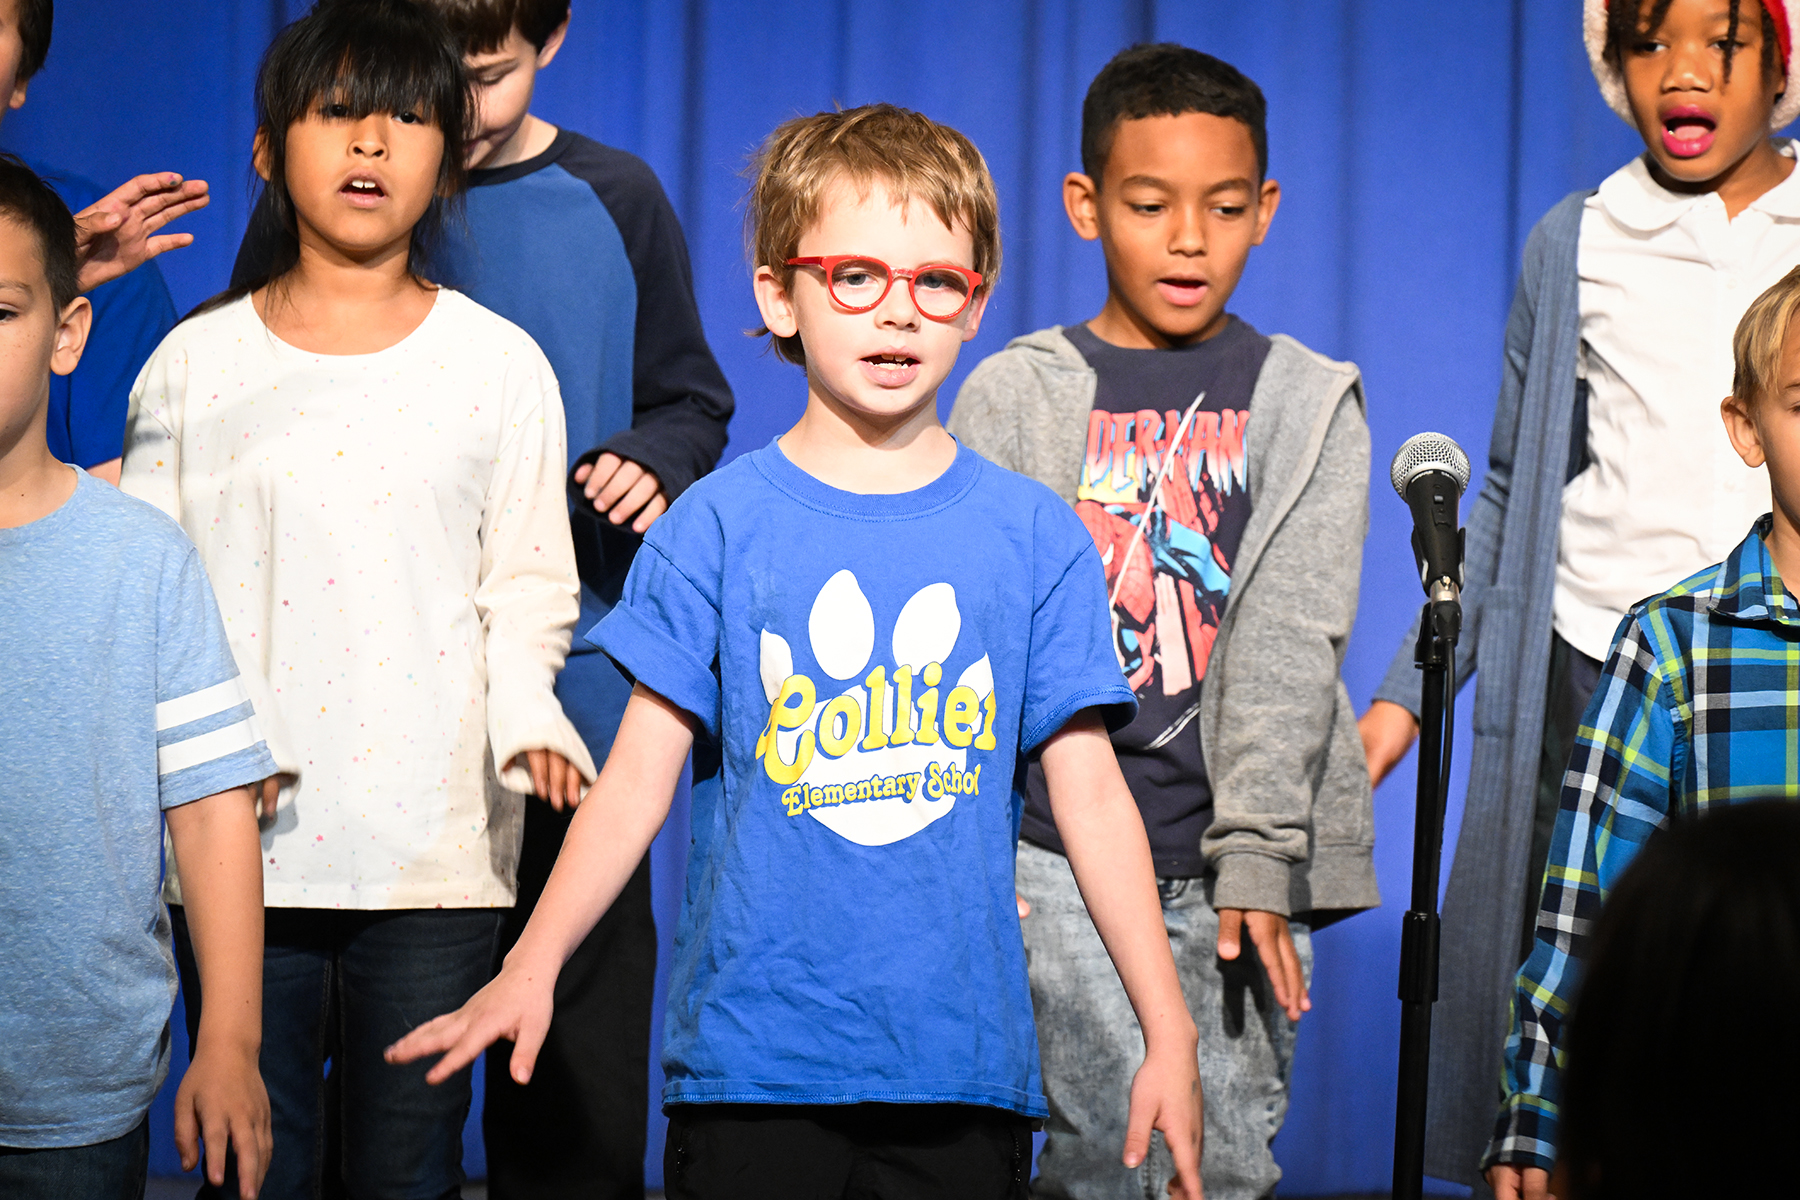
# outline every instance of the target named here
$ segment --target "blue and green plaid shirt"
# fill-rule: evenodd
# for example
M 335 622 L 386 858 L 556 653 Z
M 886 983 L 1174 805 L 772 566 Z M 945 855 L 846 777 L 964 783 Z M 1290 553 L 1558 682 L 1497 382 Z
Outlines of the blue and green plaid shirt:
M 1631 608 L 1621 624 L 1598 686 L 1582 720 L 1565 779 L 1541 896 L 1534 949 L 1517 977 L 1503 1072 L 1505 1098 L 1485 1161 L 1551 1168 L 1555 1159 L 1563 1031 L 1598 915 L 1607 895 L 1650 834 L 1673 818 L 1717 805 L 1800 792 L 1800 607 L 1782 585 L 1764 543 L 1772 518 L 1765 515 L 1726 560 Z

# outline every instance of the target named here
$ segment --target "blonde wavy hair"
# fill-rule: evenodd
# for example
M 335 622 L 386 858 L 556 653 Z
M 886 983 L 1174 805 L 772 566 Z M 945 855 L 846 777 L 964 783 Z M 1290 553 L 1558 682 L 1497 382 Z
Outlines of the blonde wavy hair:
M 978 294 L 986 294 L 998 278 L 1001 262 L 998 202 L 993 179 L 980 152 L 966 136 L 919 113 L 884 103 L 792 119 L 777 127 L 753 157 L 745 226 L 746 249 L 753 271 L 767 265 L 786 288 L 792 286 L 794 269 L 785 263 L 797 254 L 802 233 L 819 218 L 826 194 L 836 183 L 847 180 L 863 193 L 879 182 L 902 207 L 916 199 L 925 203 L 948 228 L 961 219 L 973 236 L 973 269 L 984 278 Z M 773 347 L 779 358 L 804 367 L 805 357 L 800 337 L 773 337 Z M 759 327 L 752 336 L 770 335 L 767 327 Z
M 1734 372 L 1731 394 L 1748 408 L 1762 397 L 1773 394 L 1781 385 L 1780 374 L 1783 343 L 1796 316 L 1800 314 L 1800 267 L 1795 267 L 1752 302 L 1737 326 L 1733 338 Z

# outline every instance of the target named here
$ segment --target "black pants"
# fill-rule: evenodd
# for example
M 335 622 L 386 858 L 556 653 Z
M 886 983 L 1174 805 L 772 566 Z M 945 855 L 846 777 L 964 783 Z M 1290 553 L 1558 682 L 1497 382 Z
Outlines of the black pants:
M 555 986 L 555 1014 L 529 1085 L 520 1087 L 508 1074 L 511 1042 L 498 1042 L 488 1051 L 483 1119 L 490 1196 L 495 1200 L 643 1200 L 647 1132 L 649 1059 L 656 952 L 648 857 L 644 859 L 614 904 L 563 967 Z M 519 872 L 518 903 L 503 922 L 500 952 L 503 956 L 517 940 L 541 895 L 572 817 L 534 799 L 528 802 Z
M 1565 776 L 1583 714 L 1597 686 L 1604 664 L 1584 654 L 1553 633 L 1545 715 L 1536 788 L 1531 851 L 1521 943 L 1521 963 L 1530 956 L 1534 945 L 1539 902 Z
M 672 1106 L 664 1159 L 665 1185 L 668 1200 L 1026 1200 L 1032 1144 L 1030 1119 L 992 1108 L 950 1104 L 760 1105 L 696 1104 Z

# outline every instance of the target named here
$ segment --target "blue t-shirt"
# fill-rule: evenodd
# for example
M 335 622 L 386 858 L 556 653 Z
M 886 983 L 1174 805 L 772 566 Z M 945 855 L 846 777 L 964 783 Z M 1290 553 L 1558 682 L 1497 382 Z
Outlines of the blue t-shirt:
M 174 303 L 154 260 L 87 293 L 93 312 L 92 329 L 77 368 L 67 376 L 52 376 L 46 435 L 52 455 L 62 461 L 86 468 L 121 458 L 130 391 L 139 372 L 176 322 Z M 89 180 L 37 164 L 32 166 L 75 213 L 100 199 L 104 192 Z
M 1111 648 L 1100 561 L 1082 522 L 1048 489 L 960 448 L 950 469 L 926 487 L 899 495 L 848 494 L 817 481 L 770 444 L 695 484 L 650 531 L 627 579 L 622 600 L 590 635 L 629 675 L 698 718 L 692 843 L 664 1030 L 665 1102 L 846 1103 L 969 1103 L 1046 1115 L 1013 879 L 1024 761 L 1080 709 L 1100 705 L 1113 729 L 1129 721 L 1136 704 Z
M 166 911 L 160 898 L 163 858 L 161 811 L 267 777 L 276 767 L 259 735 L 199 556 L 178 525 L 150 506 L 82 473 L 71 499 L 40 521 L 0 531 L 0 574 L 7 596 L 0 609 L 0 965 L 0 1145 L 33 1148 L 86 1145 L 121 1136 L 140 1122 L 166 1072 L 175 977 Z

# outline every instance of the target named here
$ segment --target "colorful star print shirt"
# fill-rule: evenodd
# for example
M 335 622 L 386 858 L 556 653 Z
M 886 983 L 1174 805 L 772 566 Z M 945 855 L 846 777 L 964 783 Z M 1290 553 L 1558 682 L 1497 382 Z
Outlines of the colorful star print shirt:
M 1271 343 L 1247 324 L 1232 316 L 1223 330 L 1203 342 L 1172 350 L 1128 349 L 1104 343 L 1083 325 L 1063 331 L 1096 373 L 1095 397 L 1076 496 L 1076 510 L 1100 549 L 1111 606 L 1115 653 L 1140 701 L 1136 720 L 1112 739 L 1123 771 L 1144 817 L 1159 877 L 1194 877 L 1206 871 L 1199 840 L 1212 819 L 1212 792 L 1194 722 L 1211 649 L 1231 587 L 1231 572 L 1251 510 L 1245 451 L 1251 396 Z M 1032 771 L 1022 831 L 1026 839 L 1060 852 L 1040 771 Z M 1166 474 L 1162 471 L 1171 443 L 1176 443 Z
M 630 675 L 697 718 L 692 847 L 664 1032 L 665 1103 L 968 1103 L 1046 1115 L 1013 881 L 1024 760 L 1081 709 L 1101 707 L 1111 728 L 1128 722 L 1135 706 L 1110 647 L 1099 557 L 1080 521 L 1048 488 L 995 467 L 965 448 L 933 483 L 903 495 L 861 495 L 835 490 L 800 470 L 772 443 L 695 484 L 651 530 L 627 580 L 623 600 L 589 635 Z

